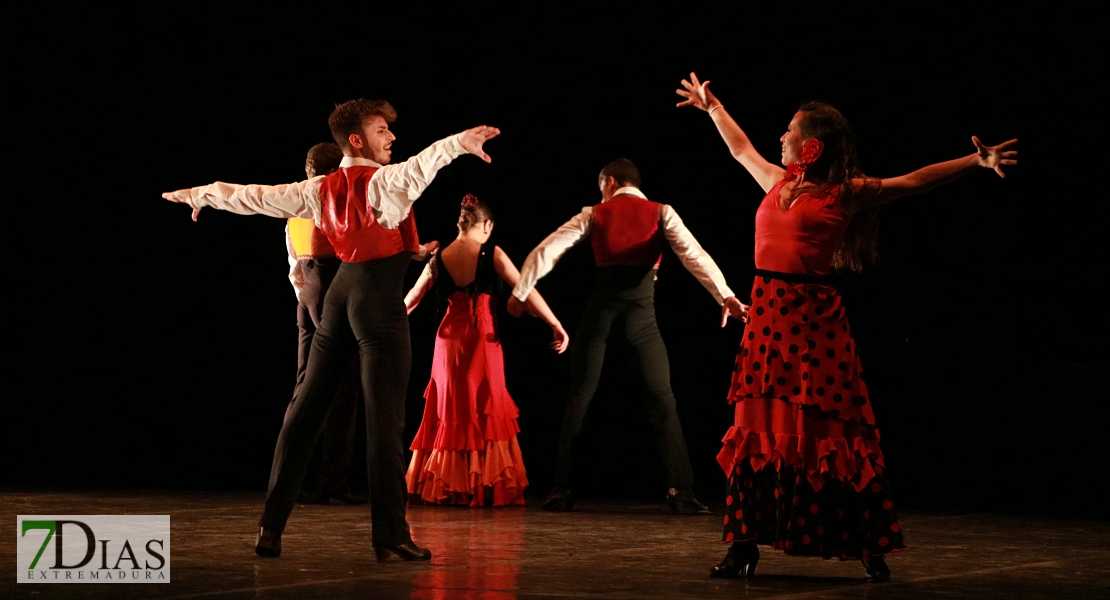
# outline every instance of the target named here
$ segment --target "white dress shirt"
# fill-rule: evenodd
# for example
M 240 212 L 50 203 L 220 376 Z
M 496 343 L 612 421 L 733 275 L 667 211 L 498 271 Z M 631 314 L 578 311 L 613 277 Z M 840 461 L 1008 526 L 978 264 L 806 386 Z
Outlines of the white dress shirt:
M 593 206 L 583 208 L 581 212 L 561 226 L 540 243 L 528 256 L 521 269 L 520 278 L 512 292 L 515 297 L 524 302 L 540 278 L 550 272 L 561 256 L 572 247 L 590 234 L 593 222 Z M 734 295 L 728 286 L 720 269 L 697 241 L 671 206 L 662 204 L 660 216 L 665 238 L 682 263 L 713 296 L 720 305 L 724 300 Z M 636 187 L 626 186 L 615 191 L 614 195 L 629 194 L 646 199 L 645 195 Z
M 371 177 L 367 185 L 367 202 L 375 217 L 384 228 L 395 229 L 407 217 L 412 205 L 432 181 L 438 171 L 460 155 L 468 153 L 462 148 L 457 134 L 436 142 L 418 154 L 401 163 L 382 166 L 368 159 L 346 156 L 341 163 L 341 168 L 358 165 L 380 167 Z M 321 222 L 320 183 L 324 176 L 319 176 L 300 182 L 278 185 L 242 185 L 219 182 L 189 189 L 190 203 L 197 207 L 211 207 L 243 215 L 258 214 L 282 218 L 297 218 L 312 219 L 319 228 Z

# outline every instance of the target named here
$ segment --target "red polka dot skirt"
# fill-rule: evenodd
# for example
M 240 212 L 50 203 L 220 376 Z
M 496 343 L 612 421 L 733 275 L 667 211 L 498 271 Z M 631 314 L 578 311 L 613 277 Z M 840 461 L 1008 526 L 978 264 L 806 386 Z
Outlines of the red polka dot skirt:
M 863 374 L 840 295 L 830 284 L 761 271 L 753 286 L 750 317 L 736 361 L 728 400 L 736 405 L 734 423 L 725 436 L 718 460 L 729 479 L 728 508 L 724 523 L 724 541 L 753 541 L 784 550 L 787 554 L 860 559 L 905 548 L 885 478 L 883 457 Z

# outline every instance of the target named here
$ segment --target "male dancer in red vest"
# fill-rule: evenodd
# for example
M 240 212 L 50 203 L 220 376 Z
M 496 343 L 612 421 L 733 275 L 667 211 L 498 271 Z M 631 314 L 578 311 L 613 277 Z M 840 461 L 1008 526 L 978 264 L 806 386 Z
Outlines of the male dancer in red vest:
M 359 354 L 367 424 L 367 460 L 372 522 L 372 542 L 377 559 L 429 560 L 431 553 L 413 543 L 405 516 L 404 404 L 411 363 L 411 348 L 402 288 L 404 272 L 418 244 L 411 208 L 438 171 L 462 154 L 471 153 L 489 162 L 482 144 L 500 133 L 496 128 L 482 126 L 442 139 L 403 163 L 389 165 L 394 134 L 388 129 L 397 114 L 387 101 L 355 100 L 338 105 L 329 118 L 329 128 L 345 155 L 338 172 L 291 184 L 268 186 L 218 183 L 162 194 L 168 200 L 190 204 L 194 218 L 205 205 L 237 213 L 312 219 L 326 235 L 342 263 L 326 295 L 322 317 L 312 345 L 305 380 L 279 435 L 266 499 L 255 550 L 261 556 L 275 557 L 281 554 L 281 535 L 303 481 L 306 467 L 342 377 L 354 354 Z
M 297 298 L 298 347 L 295 391 L 286 413 L 291 411 L 305 376 L 314 334 L 320 324 L 326 292 L 339 269 L 341 262 L 326 236 L 310 219 L 290 218 L 286 227 L 286 243 L 290 265 L 289 277 Z M 360 364 L 353 360 L 334 399 L 312 461 L 310 462 L 298 504 L 328 504 L 331 498 L 346 504 L 366 504 L 369 500 L 363 495 L 356 495 L 350 489 L 348 475 L 361 393 Z M 310 148 L 306 157 L 305 169 L 308 179 L 339 170 L 344 151 L 335 143 L 319 143 Z M 420 246 L 420 252 L 412 259 L 423 260 L 439 247 L 435 241 Z
M 669 488 L 666 499 L 674 513 L 684 508 L 707 514 L 710 510 L 694 497 L 692 469 L 677 414 L 671 385 L 667 352 L 656 323 L 654 308 L 654 282 L 664 246 L 669 245 L 685 266 L 723 307 L 724 316 L 742 313 L 742 306 L 728 287 L 719 268 L 691 234 L 672 207 L 649 201 L 639 189 L 641 178 L 638 168 L 628 159 L 617 159 L 606 165 L 598 177 L 603 203 L 585 209 L 549 236 L 529 254 L 522 267 L 520 279 L 514 289 L 507 309 L 516 316 L 538 280 L 549 272 L 564 252 L 589 235 L 598 269 L 594 287 L 572 348 L 572 383 L 559 443 L 554 488 L 541 506 L 548 510 L 572 510 L 574 501 L 571 483 L 571 468 L 584 418 L 599 382 L 607 341 L 612 328 L 617 325 L 634 350 L 649 391 L 649 415 L 666 473 Z

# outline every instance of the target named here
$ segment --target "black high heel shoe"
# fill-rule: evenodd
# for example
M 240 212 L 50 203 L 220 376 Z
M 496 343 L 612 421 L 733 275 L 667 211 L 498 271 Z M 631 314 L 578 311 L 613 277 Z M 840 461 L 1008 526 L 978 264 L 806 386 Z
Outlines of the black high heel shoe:
M 682 490 L 675 488 L 670 488 L 666 496 L 666 500 L 672 513 L 679 513 L 683 507 L 698 514 L 711 514 L 712 512 L 709 507 L 697 500 L 693 493 L 687 490 Z
M 868 575 L 871 577 L 871 581 L 875 583 L 880 583 L 888 581 L 890 577 L 890 570 L 882 556 L 873 556 L 868 559 L 863 559 L 862 562 Z
M 737 542 L 732 545 L 721 563 L 711 568 L 710 573 L 710 578 L 736 578 L 743 574 L 746 578 L 754 577 L 756 566 L 759 560 L 759 550 L 754 542 Z
M 572 511 L 575 501 L 575 496 L 572 489 L 559 486 L 555 486 L 541 504 L 541 509 L 549 511 Z

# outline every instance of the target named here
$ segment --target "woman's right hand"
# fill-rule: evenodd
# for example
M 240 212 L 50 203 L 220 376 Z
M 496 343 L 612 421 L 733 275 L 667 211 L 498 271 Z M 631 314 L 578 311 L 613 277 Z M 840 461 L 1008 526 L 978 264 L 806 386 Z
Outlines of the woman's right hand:
M 710 81 L 700 82 L 695 73 L 691 71 L 689 80 L 683 79 L 681 82 L 683 89 L 677 89 L 676 94 L 687 99 L 676 104 L 676 107 L 693 106 L 707 112 L 714 105 L 719 103 L 715 96 L 711 93 L 708 87 Z
M 569 343 L 569 336 L 559 321 L 552 325 L 554 336 L 554 341 L 548 346 L 552 349 L 556 350 L 558 354 L 562 354 L 566 349 Z

